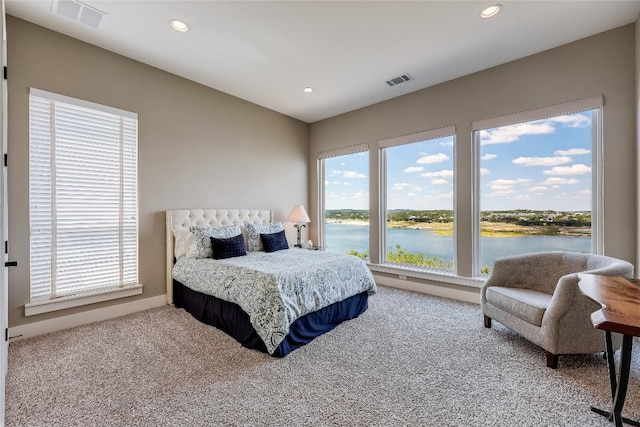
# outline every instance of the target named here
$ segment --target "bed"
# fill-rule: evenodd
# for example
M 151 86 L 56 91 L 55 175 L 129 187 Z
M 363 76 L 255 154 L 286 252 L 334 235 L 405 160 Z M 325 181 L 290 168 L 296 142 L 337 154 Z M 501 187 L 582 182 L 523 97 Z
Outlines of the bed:
M 345 321 L 358 316 L 368 309 L 368 297 L 377 291 L 371 272 L 361 259 L 349 255 L 295 248 L 287 249 L 282 222 L 273 222 L 271 210 L 229 209 L 183 209 L 166 211 L 166 249 L 167 303 L 184 309 L 197 319 L 225 332 L 245 347 L 261 351 L 276 357 L 283 357 Z M 230 255 L 226 252 L 233 240 L 232 251 L 242 251 Z M 224 251 L 220 253 L 219 242 L 224 243 Z

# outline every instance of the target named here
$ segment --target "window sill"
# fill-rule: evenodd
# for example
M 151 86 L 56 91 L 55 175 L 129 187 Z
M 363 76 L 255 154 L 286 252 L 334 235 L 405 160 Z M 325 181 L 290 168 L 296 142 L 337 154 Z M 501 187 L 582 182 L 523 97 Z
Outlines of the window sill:
M 97 291 L 91 291 L 71 296 L 66 296 L 53 299 L 41 300 L 36 301 L 25 304 L 25 316 L 31 316 L 65 309 L 105 301 L 133 296 L 142 294 L 143 284 L 124 287 L 108 288 Z
M 395 275 L 404 280 L 413 278 L 425 280 L 475 288 L 480 288 L 487 278 L 482 276 L 474 277 L 464 277 L 455 275 L 455 274 L 443 271 L 414 268 L 410 266 L 371 264 L 368 265 L 372 272 L 376 272 Z

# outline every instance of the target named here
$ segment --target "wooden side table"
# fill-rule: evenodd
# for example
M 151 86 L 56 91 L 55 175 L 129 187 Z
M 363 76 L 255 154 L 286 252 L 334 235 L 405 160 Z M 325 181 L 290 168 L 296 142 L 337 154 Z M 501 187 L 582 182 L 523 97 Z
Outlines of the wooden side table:
M 626 396 L 629 377 L 633 337 L 640 335 L 640 282 L 621 277 L 586 274 L 580 274 L 579 290 L 587 297 L 602 305 L 602 309 L 591 314 L 591 320 L 595 328 L 605 331 L 605 337 L 607 360 L 612 397 L 612 406 L 610 411 L 605 411 L 592 406 L 590 410 L 608 418 L 610 422 L 615 421 L 616 427 L 622 427 L 623 423 L 640 427 L 640 423 L 621 416 Z M 617 378 L 611 335 L 612 331 L 623 335 L 623 341 L 621 353 L 620 371 Z

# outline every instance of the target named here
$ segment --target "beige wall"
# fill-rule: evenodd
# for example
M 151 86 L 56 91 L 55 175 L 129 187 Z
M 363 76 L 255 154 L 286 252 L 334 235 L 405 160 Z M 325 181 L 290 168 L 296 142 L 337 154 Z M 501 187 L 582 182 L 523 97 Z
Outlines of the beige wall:
M 451 125 L 456 125 L 456 146 L 455 159 L 457 171 L 456 191 L 458 272 L 460 276 L 471 276 L 472 188 L 471 121 L 532 109 L 600 94 L 604 95 L 604 254 L 636 262 L 636 93 L 634 24 L 623 27 L 547 51 L 368 107 L 312 124 L 310 135 L 310 211 L 317 209 L 318 187 L 316 154 L 320 151 L 362 143 L 370 143 L 370 194 L 372 222 L 379 218 L 373 207 L 377 205 L 377 182 L 378 140 Z M 376 247 L 378 238 L 372 226 L 372 247 Z M 312 222 L 311 237 L 317 239 L 317 228 Z M 376 254 L 372 252 L 372 262 L 378 262 Z
M 637 153 L 636 164 L 638 169 L 636 172 L 636 204 L 638 211 L 636 212 L 640 213 L 640 15 L 635 23 L 635 66 L 636 100 L 635 104 L 636 110 L 636 149 Z M 640 268 L 640 235 L 636 239 L 636 269 Z M 637 230 L 640 233 L 640 215 L 637 215 Z
M 276 220 L 284 220 L 295 203 L 307 203 L 308 180 L 308 125 L 299 121 L 242 100 L 15 18 L 7 16 L 9 153 L 8 184 L 10 258 L 19 262 L 9 272 L 9 326 L 15 326 L 165 293 L 164 249 L 165 245 L 164 210 L 174 208 L 220 207 L 272 209 Z M 139 114 L 139 180 L 140 280 L 144 285 L 144 295 L 25 318 L 23 305 L 29 301 L 29 265 L 28 156 L 29 134 L 28 102 L 29 86 L 135 112 Z M 289 238 L 295 238 L 294 230 L 288 230 Z

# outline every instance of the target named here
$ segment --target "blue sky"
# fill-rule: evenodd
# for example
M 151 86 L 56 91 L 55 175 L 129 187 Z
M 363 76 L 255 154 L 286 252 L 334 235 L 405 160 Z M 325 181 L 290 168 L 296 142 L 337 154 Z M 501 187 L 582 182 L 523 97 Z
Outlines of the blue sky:
M 481 131 L 480 163 L 481 181 L 481 210 L 509 210 L 514 209 L 591 210 L 591 112 L 583 112 Z M 387 209 L 453 209 L 453 188 L 454 137 L 446 137 L 387 149 Z M 359 153 L 325 160 L 325 183 L 326 209 L 368 209 L 369 186 L 368 153 Z

